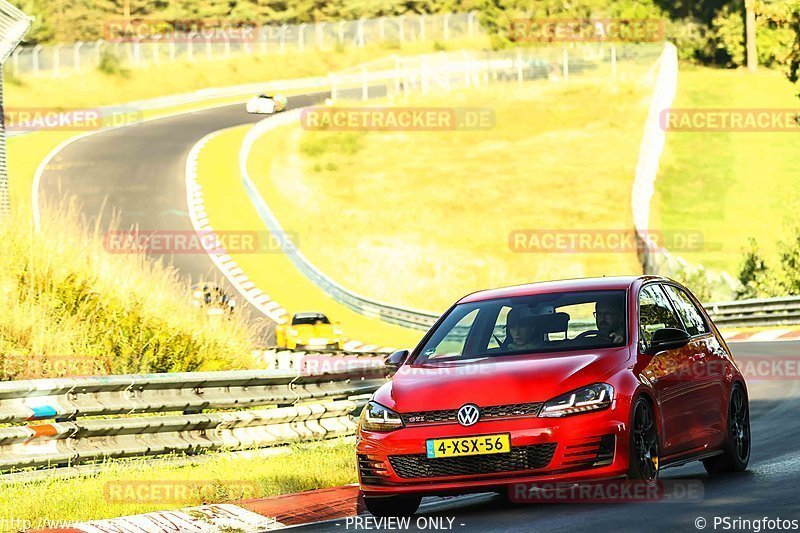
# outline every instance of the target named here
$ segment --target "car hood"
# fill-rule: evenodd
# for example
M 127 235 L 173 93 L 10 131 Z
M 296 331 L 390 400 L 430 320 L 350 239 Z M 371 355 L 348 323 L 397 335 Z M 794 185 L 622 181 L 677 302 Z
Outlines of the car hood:
M 571 390 L 603 380 L 612 370 L 626 362 L 630 358 L 627 347 L 586 352 L 566 352 L 509 357 L 486 358 L 463 363 L 427 363 L 423 365 L 405 365 L 393 376 L 392 380 L 376 392 L 374 400 L 400 412 L 407 412 L 457 408 L 467 403 L 474 403 L 480 406 L 486 406 L 545 401 Z

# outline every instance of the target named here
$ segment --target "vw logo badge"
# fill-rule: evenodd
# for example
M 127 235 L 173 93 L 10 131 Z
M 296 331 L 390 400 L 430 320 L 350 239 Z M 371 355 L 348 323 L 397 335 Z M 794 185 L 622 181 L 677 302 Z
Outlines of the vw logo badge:
M 473 425 L 478 422 L 480 415 L 480 411 L 478 407 L 474 404 L 464 404 L 457 412 L 457 419 L 459 423 L 463 426 L 469 426 Z

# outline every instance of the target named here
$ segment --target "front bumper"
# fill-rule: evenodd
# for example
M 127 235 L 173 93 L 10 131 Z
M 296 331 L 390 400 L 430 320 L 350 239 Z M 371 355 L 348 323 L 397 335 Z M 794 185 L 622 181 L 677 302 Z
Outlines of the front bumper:
M 604 411 L 561 418 L 524 417 L 486 420 L 466 428 L 456 423 L 413 425 L 388 433 L 360 431 L 357 446 L 360 488 L 367 495 L 416 494 L 450 494 L 502 490 L 515 483 L 554 482 L 572 482 L 618 478 L 626 475 L 628 470 L 628 416 L 614 407 Z M 450 462 L 454 469 L 440 467 L 442 459 L 426 459 L 426 440 L 434 438 L 461 437 L 510 433 L 512 452 L 534 450 L 537 458 L 547 453 L 543 461 L 529 463 L 533 468 L 518 468 L 496 457 L 504 454 L 475 456 L 465 461 Z M 415 469 L 403 468 L 410 462 L 420 466 Z M 491 471 L 493 465 L 501 470 Z M 397 456 L 406 456 L 398 462 Z

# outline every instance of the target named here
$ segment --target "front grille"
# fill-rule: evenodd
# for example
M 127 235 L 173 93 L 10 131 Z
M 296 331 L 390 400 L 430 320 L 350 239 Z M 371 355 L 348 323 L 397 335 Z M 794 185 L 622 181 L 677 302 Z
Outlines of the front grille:
M 367 455 L 357 454 L 359 472 L 362 480 L 365 484 L 376 485 L 386 484 L 386 480 L 378 473 L 381 463 L 377 461 L 370 460 Z
M 550 463 L 556 448 L 556 443 L 547 443 L 513 448 L 508 453 L 459 457 L 429 458 L 424 454 L 402 455 L 395 455 L 389 456 L 390 464 L 399 477 L 406 478 L 431 478 L 532 470 L 544 468 Z
M 606 435 L 599 437 L 592 437 L 580 442 L 569 443 L 565 446 L 561 466 L 567 468 L 607 466 L 613 462 L 616 439 L 615 435 Z
M 480 420 L 487 419 L 516 417 L 521 416 L 537 416 L 543 404 L 537 401 L 536 403 L 522 403 L 483 407 L 479 407 L 480 413 Z M 400 414 L 405 425 L 425 424 L 436 423 L 457 423 L 457 409 L 445 410 L 421 411 Z

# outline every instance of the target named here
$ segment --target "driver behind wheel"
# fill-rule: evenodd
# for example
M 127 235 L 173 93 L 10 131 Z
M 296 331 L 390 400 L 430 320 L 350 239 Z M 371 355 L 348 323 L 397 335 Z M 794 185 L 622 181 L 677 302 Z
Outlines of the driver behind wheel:
M 523 308 L 517 307 L 509 311 L 506 320 L 506 328 L 507 336 L 502 348 L 511 351 L 527 350 L 541 348 L 542 344 L 537 339 L 537 329 L 535 326 L 533 317 L 529 316 L 525 316 Z
M 624 329 L 625 325 L 624 314 L 624 301 L 616 299 L 604 299 L 596 302 L 594 314 L 597 328 L 601 335 L 609 338 L 615 343 L 621 343 L 624 339 Z

